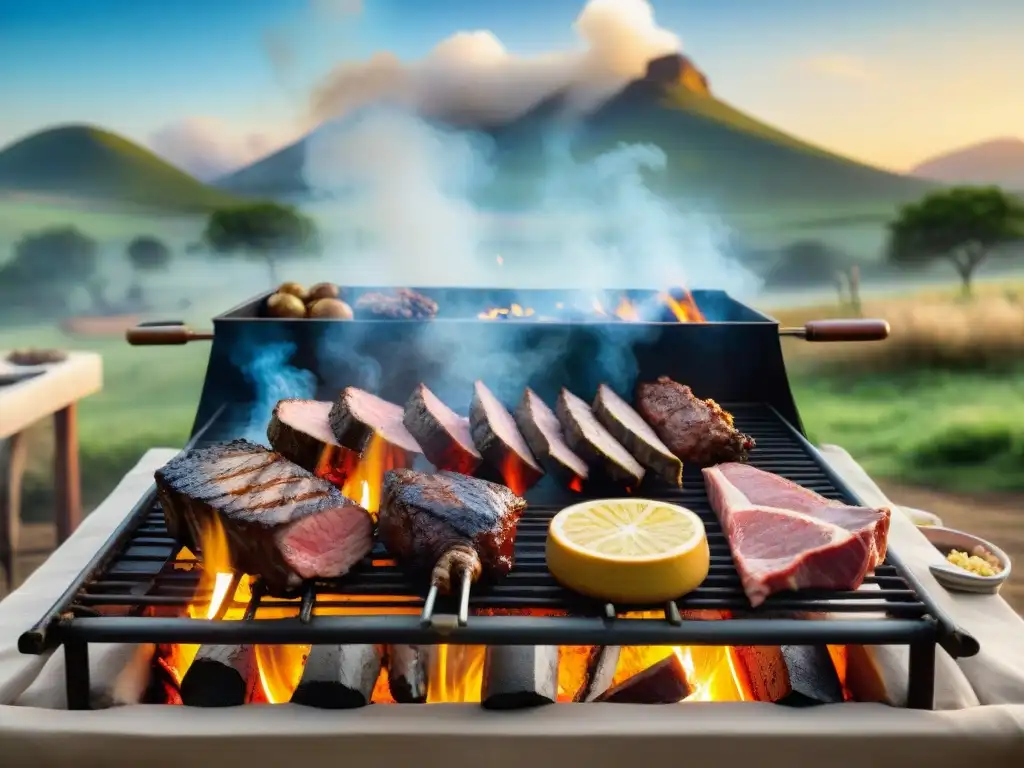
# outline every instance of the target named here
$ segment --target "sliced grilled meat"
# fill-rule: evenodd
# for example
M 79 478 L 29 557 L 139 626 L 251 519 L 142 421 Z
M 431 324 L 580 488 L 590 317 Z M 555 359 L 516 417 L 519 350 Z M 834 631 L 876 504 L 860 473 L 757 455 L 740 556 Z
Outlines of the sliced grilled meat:
M 182 452 L 154 474 L 169 530 L 188 531 L 188 543 L 202 543 L 203 537 L 221 525 L 226 536 L 233 569 L 262 578 L 270 592 L 280 594 L 299 584 L 302 579 L 338 577 L 346 573 L 372 549 L 372 519 L 367 511 L 343 495 L 333 484 L 286 460 L 282 455 L 242 439 Z
M 593 405 L 593 410 L 597 419 L 605 428 L 639 463 L 674 487 L 682 487 L 682 463 L 658 437 L 654 431 L 633 408 L 606 384 L 600 384 Z
M 331 431 L 329 416 L 332 406 L 332 402 L 295 399 L 286 399 L 278 402 L 273 411 L 267 430 L 270 446 L 284 457 L 310 472 L 339 485 L 345 481 L 345 469 L 344 450 Z
M 404 409 L 403 424 L 422 449 L 425 456 L 438 470 L 446 470 L 472 475 L 483 460 L 474 446 L 468 419 L 460 416 L 446 405 L 421 382 L 412 394 Z
M 470 410 L 470 427 L 475 446 L 489 466 L 514 493 L 523 494 L 541 479 L 544 472 L 537 462 L 520 432 L 513 417 L 481 380 L 474 383 L 474 395 Z
M 376 435 L 392 446 L 411 454 L 423 453 L 421 448 L 403 424 L 403 411 L 401 407 L 355 387 L 346 387 L 331 408 L 329 415 L 330 427 L 337 441 L 345 447 L 362 454 Z
M 528 446 L 540 463 L 542 467 L 566 483 L 587 480 L 588 470 L 586 463 L 570 449 L 565 440 L 561 426 L 556 415 L 536 393 L 527 387 L 515 412 L 515 421 Z
M 410 569 L 431 572 L 431 582 L 443 593 L 450 593 L 452 580 L 468 572 L 474 582 L 484 573 L 491 579 L 507 575 L 514 565 L 514 543 L 519 519 L 527 503 L 502 485 L 452 472 L 442 472 L 432 475 L 406 469 L 397 469 L 385 473 L 377 533 L 388 551 Z
M 643 479 L 645 470 L 623 446 L 619 444 L 599 422 L 588 404 L 574 394 L 563 388 L 559 397 L 556 408 L 557 417 L 563 428 L 568 445 L 594 470 L 599 471 L 614 482 L 621 482 L 630 487 L 636 487 Z
M 666 377 L 659 377 L 656 382 L 639 383 L 636 392 L 637 410 L 671 451 L 684 462 L 707 466 L 724 462 L 745 461 L 755 445 L 753 438 L 740 432 L 735 428 L 732 415 L 722 409 L 714 400 L 697 398 L 689 387 L 678 383 Z

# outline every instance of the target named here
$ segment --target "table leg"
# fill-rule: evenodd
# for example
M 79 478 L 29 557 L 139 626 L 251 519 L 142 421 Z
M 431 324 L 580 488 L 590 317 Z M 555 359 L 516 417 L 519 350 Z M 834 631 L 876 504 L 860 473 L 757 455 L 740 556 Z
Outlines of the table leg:
M 58 546 L 66 540 L 80 523 L 81 517 L 81 496 L 79 462 L 79 451 L 76 413 L 78 404 L 72 403 L 54 414 L 55 446 L 55 471 L 56 529 Z
M 13 435 L 6 439 L 6 444 L 0 452 L 0 565 L 5 573 L 8 592 L 18 586 L 17 558 L 20 535 L 21 495 L 21 483 L 27 460 L 28 439 L 26 433 L 22 432 Z

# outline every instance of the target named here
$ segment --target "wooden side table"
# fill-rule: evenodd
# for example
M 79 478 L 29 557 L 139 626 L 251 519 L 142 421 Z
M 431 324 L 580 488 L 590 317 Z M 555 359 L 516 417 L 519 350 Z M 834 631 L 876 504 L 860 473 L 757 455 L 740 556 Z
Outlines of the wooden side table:
M 55 442 L 54 454 L 55 520 L 58 545 L 69 537 L 81 520 L 81 494 L 76 410 L 78 401 L 102 389 L 102 361 L 99 354 L 72 351 L 64 362 L 24 368 L 0 362 L 0 374 L 39 370 L 38 374 L 10 384 L 0 385 L 0 440 L 6 443 L 0 460 L 0 474 L 5 458 L 6 476 L 0 484 L 0 564 L 11 587 L 17 584 L 15 569 L 19 538 L 21 509 L 21 481 L 27 461 L 27 429 L 42 419 L 52 416 L 54 422 Z M 0 349 L 0 361 L 6 359 L 7 352 Z

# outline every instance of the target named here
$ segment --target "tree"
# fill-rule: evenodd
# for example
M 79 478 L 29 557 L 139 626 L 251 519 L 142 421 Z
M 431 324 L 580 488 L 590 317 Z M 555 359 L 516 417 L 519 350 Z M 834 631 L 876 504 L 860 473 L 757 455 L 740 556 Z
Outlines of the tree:
M 974 272 L 998 245 L 1024 237 L 1024 202 L 996 187 L 955 187 L 931 193 L 918 202 L 902 207 L 896 219 L 889 226 L 888 258 L 894 263 L 908 265 L 929 263 L 939 259 L 949 260 L 962 280 L 963 295 L 970 296 Z
M 127 246 L 127 255 L 132 265 L 133 269 L 140 273 L 156 272 L 166 269 L 170 262 L 171 252 L 168 246 L 162 241 L 152 236 L 140 235 L 133 239 Z
M 0 286 L 4 289 L 5 301 L 40 309 L 57 304 L 65 307 L 70 293 L 76 287 L 89 285 L 94 281 L 98 262 L 98 247 L 96 241 L 72 226 L 50 228 L 26 234 L 14 245 L 12 258 L 0 270 Z
M 278 284 L 276 262 L 280 256 L 316 252 L 319 247 L 319 237 L 314 221 L 293 207 L 270 202 L 220 209 L 211 213 L 203 237 L 206 244 L 218 253 L 234 253 L 241 252 L 264 261 L 267 265 L 272 284 Z
M 849 255 L 819 240 L 801 240 L 792 243 L 782 249 L 765 276 L 767 286 L 776 287 L 827 285 L 835 281 L 837 272 L 845 271 L 852 261 Z
M 155 237 L 147 235 L 141 235 L 136 237 L 128 244 L 126 252 L 136 277 L 128 289 L 126 296 L 127 300 L 141 303 L 144 302 L 144 292 L 140 278 L 141 275 L 165 270 L 170 263 L 171 255 L 170 249 L 164 242 Z

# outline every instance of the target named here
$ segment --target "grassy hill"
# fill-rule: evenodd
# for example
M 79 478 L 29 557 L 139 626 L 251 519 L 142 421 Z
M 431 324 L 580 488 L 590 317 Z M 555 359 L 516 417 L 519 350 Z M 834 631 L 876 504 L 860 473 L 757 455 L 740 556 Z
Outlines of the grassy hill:
M 204 184 L 140 146 L 118 135 L 91 126 L 70 125 L 47 129 L 31 135 L 0 150 L 0 192 L 36 194 L 114 202 L 177 211 L 204 211 L 238 201 L 228 193 Z
M 647 78 L 635 81 L 575 125 L 574 154 L 584 158 L 612 148 L 623 142 L 658 145 L 667 155 L 667 172 L 651 179 L 651 184 L 668 197 L 694 200 L 714 207 L 723 214 L 756 215 L 785 211 L 792 218 L 840 217 L 852 214 L 881 220 L 891 215 L 893 205 L 917 198 L 930 187 L 927 181 L 894 174 L 851 161 L 800 140 L 758 120 L 707 93 L 697 92 L 681 82 L 659 82 Z M 541 185 L 549 159 L 544 152 L 545 139 L 559 115 L 561 96 L 554 96 L 511 124 L 486 129 L 495 140 L 499 172 L 484 201 L 495 206 L 529 206 Z M 301 175 L 305 152 L 303 140 L 217 182 L 222 188 L 252 194 L 300 194 L 306 188 Z

